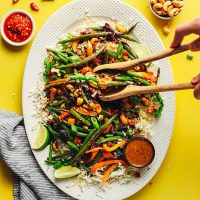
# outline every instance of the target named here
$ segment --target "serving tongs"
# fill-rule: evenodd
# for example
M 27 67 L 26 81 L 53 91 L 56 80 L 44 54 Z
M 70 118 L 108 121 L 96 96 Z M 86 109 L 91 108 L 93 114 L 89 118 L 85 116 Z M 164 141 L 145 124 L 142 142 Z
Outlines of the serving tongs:
M 93 72 L 96 72 L 102 70 L 110 69 L 126 71 L 129 70 L 135 66 L 140 65 L 162 59 L 163 58 L 169 57 L 173 55 L 178 54 L 185 51 L 189 50 L 189 44 L 184 44 L 186 45 L 182 45 L 176 48 L 172 48 L 167 50 L 165 50 L 159 53 L 151 55 L 147 57 L 137 59 L 129 61 L 122 62 L 116 63 L 107 64 L 101 65 L 98 66 L 93 69 Z
M 193 83 L 187 82 L 189 83 L 182 83 L 165 85 L 145 86 L 141 86 L 129 85 L 125 87 L 125 88 L 121 90 L 110 94 L 99 96 L 99 98 L 103 101 L 111 101 L 115 100 L 134 95 L 138 95 L 145 94 L 170 91 L 180 90 L 193 89 L 194 87 Z M 152 55 L 148 57 L 138 59 L 124 62 L 109 64 L 101 65 L 94 68 L 93 72 L 96 72 L 101 70 L 110 69 L 126 71 L 134 67 L 135 66 L 147 63 L 154 61 L 174 55 L 185 51 L 189 50 L 189 44 L 185 44 L 173 49 L 166 50 L 157 54 Z

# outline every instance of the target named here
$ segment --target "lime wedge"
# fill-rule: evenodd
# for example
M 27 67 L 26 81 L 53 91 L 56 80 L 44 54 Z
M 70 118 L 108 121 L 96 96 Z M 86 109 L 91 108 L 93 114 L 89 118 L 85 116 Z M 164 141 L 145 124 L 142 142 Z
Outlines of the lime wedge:
M 33 146 L 32 149 L 37 150 L 41 150 L 45 148 L 50 142 L 50 135 L 48 129 L 43 125 L 41 125 L 40 130 Z
M 80 173 L 80 169 L 76 167 L 68 166 L 64 166 L 60 168 L 56 170 L 55 169 L 54 176 L 55 178 L 60 179 L 68 178 L 78 175 Z
M 152 55 L 152 53 L 150 49 L 147 45 L 143 44 L 134 44 L 132 45 L 131 46 L 131 47 L 135 54 L 140 58 L 146 57 Z

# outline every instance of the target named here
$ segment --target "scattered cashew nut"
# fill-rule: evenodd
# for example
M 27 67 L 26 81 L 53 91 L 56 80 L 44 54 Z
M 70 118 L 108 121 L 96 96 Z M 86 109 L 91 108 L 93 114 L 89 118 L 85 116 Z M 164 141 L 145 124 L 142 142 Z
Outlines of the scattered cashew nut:
M 162 29 L 164 34 L 167 35 L 170 33 L 169 24 L 165 24 L 167 25 L 164 25 Z

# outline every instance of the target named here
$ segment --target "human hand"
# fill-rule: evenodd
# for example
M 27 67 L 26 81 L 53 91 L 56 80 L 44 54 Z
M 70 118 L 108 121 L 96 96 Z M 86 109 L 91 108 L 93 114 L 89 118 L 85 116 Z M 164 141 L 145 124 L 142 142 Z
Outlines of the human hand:
M 200 99 L 200 74 L 199 74 L 192 79 L 192 84 L 196 85 L 195 86 L 194 91 L 194 95 L 196 99 Z
M 195 34 L 200 36 L 200 17 L 190 22 L 186 23 L 178 26 L 176 29 L 173 41 L 171 45 L 171 48 L 174 48 L 180 46 L 185 36 L 192 34 Z M 192 51 L 200 51 L 200 38 L 197 39 L 190 43 L 189 48 Z

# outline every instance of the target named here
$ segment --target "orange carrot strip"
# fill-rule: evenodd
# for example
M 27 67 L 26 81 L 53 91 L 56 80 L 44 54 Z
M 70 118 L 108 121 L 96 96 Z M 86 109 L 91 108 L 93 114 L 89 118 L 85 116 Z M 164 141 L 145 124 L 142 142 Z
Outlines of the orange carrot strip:
M 68 81 L 70 79 L 68 78 L 62 78 L 64 79 L 52 80 L 54 81 L 49 81 L 49 84 L 57 83 L 62 82 Z
M 122 140 L 121 142 L 116 144 L 111 147 L 109 147 L 105 142 L 103 145 L 104 150 L 110 152 L 111 152 L 124 145 L 125 145 L 126 141 L 127 140 Z
M 119 164 L 114 164 L 112 165 L 111 165 L 105 173 L 102 178 L 102 183 L 105 183 L 109 178 L 109 177 L 114 170 L 117 166 Z
M 86 163 L 88 163 L 95 158 L 99 151 L 96 151 L 92 152 L 92 153 L 89 159 L 86 160 Z
M 99 162 L 93 165 L 90 171 L 92 172 L 90 173 L 95 173 L 97 169 L 102 167 L 105 166 L 118 163 L 121 163 L 123 166 L 128 167 L 128 164 L 122 160 L 106 160 L 108 161 Z
M 85 152 L 86 154 L 89 153 L 96 151 L 103 150 L 105 148 L 101 147 L 98 147 L 88 150 Z
M 101 155 L 101 156 L 98 161 L 98 162 L 102 162 L 105 158 L 104 155 Z
M 104 158 L 115 159 L 116 158 L 112 153 L 105 151 L 103 151 L 102 156 L 103 154 Z
M 106 134 L 106 133 L 110 133 L 109 132 L 112 127 L 112 124 L 108 125 L 107 128 L 102 132 Z
M 50 91 L 50 103 L 52 103 L 56 94 L 57 89 L 55 88 L 51 88 Z

